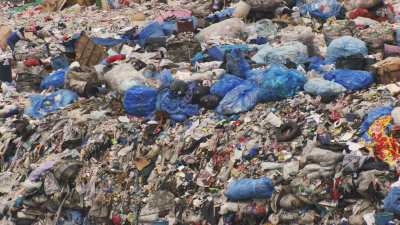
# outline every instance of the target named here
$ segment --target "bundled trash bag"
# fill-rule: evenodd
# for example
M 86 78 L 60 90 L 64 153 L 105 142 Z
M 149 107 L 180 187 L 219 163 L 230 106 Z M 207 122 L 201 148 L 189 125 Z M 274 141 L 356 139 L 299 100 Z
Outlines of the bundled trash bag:
M 275 38 L 278 32 L 278 26 L 269 19 L 261 19 L 254 23 L 249 25 L 249 33 L 251 37 L 251 38 L 264 37 L 268 39 L 272 39 Z
M 259 92 L 259 90 L 256 84 L 251 82 L 246 82 L 237 86 L 227 93 L 224 97 L 220 102 L 216 110 L 218 113 L 227 115 L 236 114 L 243 112 L 246 112 L 252 109 L 257 103 Z
M 321 78 L 315 78 L 307 81 L 304 86 L 304 90 L 308 93 L 319 96 L 326 97 L 336 96 L 346 91 L 346 88 L 339 84 L 335 82 L 326 80 Z
M 223 61 L 225 57 L 225 54 L 234 50 L 239 50 L 242 52 L 248 51 L 249 49 L 248 45 L 242 44 L 229 44 L 225 45 L 219 45 L 211 47 L 212 48 L 207 49 L 207 53 L 208 55 L 211 60 Z
M 269 178 L 263 177 L 258 179 L 250 179 L 252 178 L 241 179 L 230 182 L 225 193 L 224 193 L 227 198 L 232 201 L 242 200 L 259 199 L 265 199 L 271 197 L 274 190 L 274 186 L 272 182 Z
M 368 50 L 365 42 L 359 39 L 349 36 L 343 36 L 332 41 L 329 45 L 327 51 L 327 61 L 331 63 L 335 62 L 337 58 L 341 57 L 345 57 L 358 54 L 366 55 L 368 54 Z
M 123 104 L 125 111 L 132 115 L 137 116 L 149 116 L 155 111 L 156 107 L 156 102 L 158 91 L 157 89 L 145 86 L 134 86 L 126 91 L 123 100 Z
M 245 77 L 246 72 L 252 69 L 250 65 L 244 57 L 242 53 L 239 49 L 233 49 L 232 52 L 227 54 L 226 57 L 226 70 L 227 72 L 241 77 Z
M 257 54 L 252 57 L 252 60 L 258 64 L 282 64 L 284 65 L 289 62 L 292 62 L 296 64 L 302 64 L 307 62 L 308 56 L 308 51 L 306 46 L 300 42 L 294 41 L 292 42 L 287 42 L 282 44 L 281 46 L 275 47 L 268 44 L 264 45 L 257 53 Z
M 393 187 L 390 191 L 388 195 L 385 197 L 384 202 L 384 208 L 386 212 L 391 212 L 397 215 L 400 215 L 400 187 Z
M 29 97 L 30 101 L 30 105 L 25 109 L 25 114 L 26 114 L 34 118 L 40 118 L 44 116 L 48 113 L 53 112 L 74 102 L 78 97 L 76 93 L 69 90 L 62 89 L 55 92 L 45 95 L 33 95 Z
M 386 115 L 390 115 L 393 109 L 394 108 L 387 106 L 383 106 L 385 107 L 378 107 L 371 110 L 368 113 L 365 117 L 359 129 L 359 133 L 361 134 L 365 133 L 375 120 L 381 117 Z
M 149 38 L 156 37 L 161 37 L 166 36 L 166 35 L 163 30 L 163 28 L 158 22 L 154 21 L 150 23 L 141 30 L 137 37 L 138 38 L 138 42 L 142 47 L 145 46 Z
M 259 88 L 259 101 L 273 101 L 282 99 L 293 96 L 300 90 L 302 90 L 305 83 L 306 83 L 306 79 L 303 74 L 298 71 L 293 69 L 289 69 L 282 65 L 274 64 L 268 69 L 258 73 L 254 75 L 248 79 L 255 81 Z
M 40 87 L 43 89 L 47 89 L 51 87 L 56 88 L 60 88 L 64 86 L 64 83 L 66 71 L 67 70 L 63 69 L 54 72 L 50 74 L 41 81 Z
M 234 14 L 235 8 L 231 7 L 229 7 L 219 11 L 218 11 L 209 15 L 205 18 L 205 20 L 211 23 L 214 23 L 219 22 L 226 19 L 230 18 Z
M 214 38 L 223 37 L 228 39 L 231 38 L 239 38 L 242 34 L 243 33 L 247 31 L 247 27 L 246 25 L 241 19 L 237 18 L 230 18 L 214 24 L 209 26 L 202 30 L 196 35 L 196 39 L 200 41 L 201 42 L 206 42 Z
M 371 73 L 366 71 L 356 70 L 342 69 L 339 69 L 332 71 L 325 74 L 324 78 L 328 80 L 332 80 L 342 85 L 347 89 L 352 91 L 357 90 L 359 90 L 367 87 L 374 82 L 374 79 Z
M 309 14 L 314 17 L 316 17 L 322 19 L 327 19 L 330 17 L 338 16 L 342 8 L 340 3 L 335 0 L 314 0 L 310 2 L 301 6 L 300 8 L 302 15 Z
M 245 81 L 244 80 L 236 76 L 228 74 L 224 74 L 223 77 L 211 86 L 210 93 L 216 95 L 220 97 L 224 97 L 228 92 L 237 86 L 243 83 Z
M 69 62 L 67 58 L 63 55 L 59 55 L 51 58 L 51 63 L 52 67 L 54 70 L 65 69 L 69 67 Z
M 158 94 L 156 104 L 156 108 L 158 111 L 162 111 L 168 113 L 171 119 L 175 120 L 176 121 L 183 121 L 187 119 L 188 117 L 193 116 L 198 114 L 199 109 L 198 105 L 190 104 L 190 101 L 189 101 L 183 97 L 175 96 L 172 94 L 170 90 L 166 89 L 164 89 Z
M 308 61 L 309 62 L 308 66 L 308 70 L 314 70 L 319 72 L 323 72 L 323 66 L 327 64 L 327 62 L 322 58 L 318 56 L 312 56 L 314 57 L 310 57 Z
M 363 70 L 365 69 L 367 65 L 366 58 L 361 54 L 357 54 L 353 55 L 340 57 L 336 59 L 336 68 L 345 69 L 359 70 Z

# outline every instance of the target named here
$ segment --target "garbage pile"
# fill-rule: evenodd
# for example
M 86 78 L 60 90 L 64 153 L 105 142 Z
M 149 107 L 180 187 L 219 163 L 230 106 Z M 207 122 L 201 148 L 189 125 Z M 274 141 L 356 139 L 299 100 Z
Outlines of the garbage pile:
M 400 223 L 400 1 L 394 0 L 235 0 L 155 1 L 133 0 L 35 0 L 35 1 L 0 1 L 0 72 L 1 88 L 0 121 L 0 224 L 34 225 L 45 224 L 69 225 L 186 224 L 226 225 L 259 224 L 387 225 Z

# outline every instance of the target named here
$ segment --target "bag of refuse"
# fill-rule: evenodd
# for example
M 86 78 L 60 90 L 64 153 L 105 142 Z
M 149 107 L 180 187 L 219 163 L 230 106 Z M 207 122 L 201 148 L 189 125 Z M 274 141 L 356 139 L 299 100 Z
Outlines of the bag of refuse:
M 273 101 L 282 99 L 293 96 L 299 91 L 303 89 L 304 84 L 306 83 L 306 79 L 303 74 L 298 71 L 293 69 L 289 69 L 282 65 L 274 64 L 269 68 L 259 72 L 249 78 L 257 84 L 259 88 L 259 101 Z
M 346 91 L 346 88 L 339 84 L 335 82 L 326 80 L 321 78 L 315 78 L 307 81 L 304 87 L 305 92 L 315 95 L 326 97 L 336 96 Z
M 163 28 L 158 22 L 154 21 L 153 21 L 143 28 L 139 33 L 137 37 L 138 38 L 138 42 L 142 47 L 145 46 L 149 38 L 156 37 L 161 37 L 166 36 L 166 35 L 163 30 Z
M 394 44 L 395 42 L 395 37 L 393 29 L 391 24 L 387 22 L 383 22 L 385 23 L 379 23 L 370 26 L 365 29 L 356 29 L 354 36 L 360 39 L 366 43 L 369 50 L 373 52 L 376 52 L 381 51 L 385 43 L 390 44 Z
M 62 89 L 55 92 L 45 95 L 33 95 L 29 97 L 30 101 L 30 105 L 25 109 L 25 114 L 26 114 L 34 118 L 40 118 L 44 116 L 48 113 L 53 112 L 74 102 L 78 97 L 76 93 L 66 89 Z
M 209 58 L 213 60 L 222 61 L 224 61 L 225 54 L 234 50 L 240 50 L 241 52 L 245 52 L 249 51 L 249 49 L 248 45 L 244 44 L 227 44 L 225 45 L 218 45 L 207 49 L 207 53 Z
M 384 201 L 384 206 L 385 212 L 391 212 L 397 215 L 400 215 L 400 187 L 393 187 L 385 198 Z
M 258 50 L 257 54 L 252 57 L 252 60 L 258 64 L 280 64 L 284 65 L 289 62 L 292 62 L 296 64 L 302 64 L 307 62 L 308 56 L 308 51 L 306 46 L 300 42 L 295 41 L 291 42 L 286 42 L 279 46 L 275 47 L 268 44 L 264 45 Z
M 237 86 L 243 83 L 245 81 L 244 80 L 236 76 L 228 74 L 224 74 L 222 78 L 212 85 L 210 91 L 211 94 L 216 95 L 220 97 L 224 97 L 228 92 Z
M 252 69 L 250 65 L 244 57 L 242 52 L 238 49 L 233 49 L 231 52 L 226 55 L 226 71 L 229 73 L 236 75 L 240 77 L 245 77 L 246 72 Z
M 332 71 L 324 74 L 324 78 L 328 80 L 332 80 L 342 85 L 347 89 L 352 91 L 357 90 L 359 90 L 367 87 L 374 82 L 374 79 L 371 73 L 366 71 L 356 70 L 342 69 L 339 69 Z
M 333 63 L 338 59 L 336 58 L 349 56 L 357 54 L 367 55 L 368 53 L 368 49 L 365 42 L 359 39 L 349 36 L 343 36 L 332 41 L 329 45 L 327 51 L 327 61 Z
M 143 117 L 149 116 L 155 111 L 156 107 L 156 103 L 158 91 L 157 89 L 145 86 L 134 86 L 126 91 L 124 96 L 123 103 L 124 108 L 126 112 L 127 112 L 131 115 L 138 116 L 145 116 Z
M 318 56 L 313 56 L 308 59 L 309 64 L 308 65 L 308 70 L 314 70 L 319 72 L 323 72 L 324 70 L 323 66 L 327 64 L 327 62 L 322 58 Z
M 254 39 L 258 37 L 264 37 L 270 40 L 276 37 L 276 36 L 278 32 L 278 26 L 269 19 L 261 19 L 254 23 L 250 24 L 249 24 L 248 28 L 249 36 L 250 39 Z
M 65 69 L 69 67 L 69 62 L 67 58 L 63 55 L 59 55 L 51 58 L 51 63 L 52 67 L 54 70 Z
M 228 39 L 232 38 L 233 39 L 238 38 L 244 33 L 248 30 L 247 29 L 246 25 L 241 19 L 237 18 L 230 18 L 215 24 L 213 24 L 207 27 L 202 30 L 196 35 L 196 39 L 201 42 L 206 42 L 212 39 L 214 39 L 220 37 L 225 37 L 223 38 Z
M 378 5 L 378 4 L 382 2 L 381 0 L 344 0 L 344 6 L 348 11 L 359 8 L 364 8 L 366 9 L 371 8 Z
M 234 201 L 240 200 L 261 199 L 265 199 L 271 197 L 274 190 L 274 186 L 272 181 L 269 178 L 264 177 L 256 179 L 248 178 L 236 180 L 230 182 L 225 193 L 224 194 L 229 200 Z
M 331 21 L 324 23 L 322 32 L 324 36 L 327 45 L 328 45 L 335 39 L 339 38 L 343 36 L 353 36 L 353 31 L 355 31 L 356 27 L 355 23 L 351 20 L 333 20 L 335 21 Z
M 313 45 L 313 41 L 315 36 L 313 32 L 311 27 L 303 26 L 290 26 L 283 29 L 279 31 L 280 40 L 283 42 L 298 41 L 302 43 L 308 47 L 310 49 L 312 49 Z
M 347 56 L 343 56 L 336 59 L 336 68 L 341 69 L 363 70 L 365 69 L 367 65 L 367 61 L 363 54 L 356 54 L 355 55 Z
M 41 81 L 40 87 L 43 89 L 47 89 L 51 87 L 56 88 L 60 88 L 64 86 L 64 83 L 66 71 L 67 70 L 63 69 L 54 72 L 50 74 Z
M 166 89 L 164 89 L 158 94 L 156 102 L 156 108 L 158 111 L 162 111 L 168 113 L 171 119 L 175 120 L 176 121 L 183 121 L 187 119 L 188 117 L 193 116 L 198 114 L 199 109 L 198 105 L 190 104 L 190 101 L 189 101 L 183 97 L 175 96 L 172 94 L 170 90 Z
M 303 15 L 308 14 L 312 15 L 311 16 L 323 19 L 327 19 L 330 17 L 338 16 L 342 8 L 340 3 L 335 0 L 314 0 L 310 2 L 305 4 L 300 7 L 300 11 Z
M 251 82 L 246 82 L 237 86 L 227 93 L 224 97 L 220 102 L 216 110 L 218 113 L 227 115 L 236 114 L 243 112 L 246 112 L 252 109 L 257 103 L 259 92 L 257 85 Z
M 146 81 L 146 79 L 141 72 L 135 70 L 132 64 L 125 63 L 123 64 L 114 65 L 112 69 L 104 74 L 104 79 L 109 86 L 114 90 L 119 91 L 117 92 L 123 93 L 131 87 L 139 85 L 144 85 Z

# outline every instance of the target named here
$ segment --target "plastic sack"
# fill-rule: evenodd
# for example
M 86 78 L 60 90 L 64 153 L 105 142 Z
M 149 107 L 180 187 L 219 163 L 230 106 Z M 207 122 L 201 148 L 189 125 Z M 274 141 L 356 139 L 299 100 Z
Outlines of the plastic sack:
M 335 82 L 326 80 L 321 78 L 314 78 L 316 79 L 311 79 L 307 81 L 304 87 L 305 92 L 315 95 L 321 96 L 325 97 L 336 96 L 346 91 L 346 88 L 339 84 Z
M 273 101 L 282 99 L 293 96 L 300 90 L 302 89 L 306 81 L 306 79 L 303 74 L 296 70 L 286 68 L 285 66 L 274 64 L 268 69 L 258 73 L 254 75 L 249 79 L 254 81 L 258 84 L 259 90 L 259 101 Z
M 296 41 L 292 42 L 283 43 L 281 46 L 275 47 L 268 44 L 264 45 L 257 53 L 257 54 L 252 57 L 252 60 L 258 64 L 282 64 L 284 65 L 290 61 L 296 64 L 302 64 L 307 62 L 308 56 L 308 51 L 306 46 L 299 42 Z
M 147 116 L 151 115 L 154 111 L 156 107 L 156 101 L 158 92 L 157 89 L 145 86 L 134 86 L 126 91 L 125 96 L 124 94 L 123 104 L 125 111 L 131 115 L 138 116 Z
M 337 58 L 341 57 L 345 57 L 358 54 L 366 55 L 368 54 L 368 50 L 365 42 L 359 39 L 349 36 L 343 36 L 332 41 L 329 45 L 327 51 L 327 61 L 333 63 L 335 62 Z
M 218 113 L 227 115 L 236 114 L 243 112 L 246 112 L 252 109 L 257 103 L 259 92 L 258 88 L 255 83 L 248 82 L 243 83 L 237 86 L 226 94 L 219 104 L 216 110 Z
M 384 208 L 386 212 L 391 212 L 397 215 L 399 215 L 400 213 L 400 187 L 393 187 L 385 198 L 384 201 Z
M 207 48 L 207 53 L 210 59 L 214 60 L 223 61 L 224 61 L 224 57 L 227 52 L 231 52 L 233 50 L 237 49 L 241 51 L 248 51 L 249 49 L 249 47 L 247 45 L 243 44 L 233 44 L 231 45 L 224 45 L 214 46 L 208 49 Z
M 200 31 L 196 36 L 197 37 L 195 38 L 201 42 L 206 42 L 212 39 L 220 37 L 224 37 L 226 39 L 235 38 L 239 38 L 242 33 L 246 32 L 247 28 L 245 24 L 241 19 L 237 18 L 231 18 L 209 26 Z
M 227 190 L 224 194 L 230 200 L 234 201 L 239 200 L 262 199 L 270 198 L 274 190 L 274 187 L 272 182 L 269 178 L 264 177 L 257 179 L 253 179 L 249 178 L 236 180 L 229 183 Z
M 59 55 L 51 58 L 51 63 L 52 67 L 54 70 L 65 69 L 69 67 L 69 62 L 67 58 L 63 55 Z
M 241 77 L 245 77 L 246 72 L 252 69 L 250 65 L 244 57 L 242 53 L 239 49 L 233 49 L 232 52 L 227 54 L 226 57 L 226 70 L 227 72 Z
M 319 72 L 323 72 L 324 70 L 323 66 L 327 64 L 324 59 L 318 56 L 314 56 L 309 58 L 309 63 L 308 70 L 314 70 Z
M 332 80 L 342 85 L 347 89 L 352 91 L 357 90 L 359 90 L 367 87 L 374 82 L 374 79 L 371 73 L 366 71 L 356 70 L 342 69 L 338 69 L 330 72 L 327 72 L 324 76 L 324 78 L 328 80 Z
M 335 0 L 314 0 L 309 3 L 305 4 L 301 7 L 300 6 L 300 10 L 303 15 L 308 13 L 309 14 L 314 17 L 317 17 L 323 19 L 328 19 L 329 17 L 333 17 L 338 15 L 340 13 L 341 9 L 341 4 L 339 3 Z
M 43 89 L 47 89 L 51 87 L 56 88 L 60 88 L 64 86 L 64 85 L 66 70 L 59 70 L 50 74 L 41 81 L 40 87 Z
M 161 25 L 157 22 L 152 22 L 150 23 L 142 29 L 138 35 L 138 42 L 142 47 L 146 45 L 147 40 L 152 37 L 161 37 L 165 36 L 165 34 Z
M 104 79 L 111 88 L 121 93 L 125 92 L 125 91 L 134 86 L 142 85 L 146 83 L 146 79 L 141 72 L 135 70 L 133 66 L 133 65 L 126 63 L 122 64 L 114 65 L 112 69 L 104 74 Z
M 31 103 L 25 110 L 25 114 L 26 114 L 34 118 L 40 118 L 46 115 L 47 113 L 55 111 L 62 107 L 64 107 L 73 102 L 79 97 L 76 93 L 69 90 L 62 89 L 55 92 L 51 93 L 47 95 L 33 95 L 29 97 Z
M 232 7 L 228 7 L 220 11 L 218 11 L 209 15 L 205 18 L 205 20 L 211 23 L 215 23 L 229 18 L 232 17 L 233 14 L 235 10 L 236 9 Z
M 386 115 L 390 115 L 393 109 L 394 108 L 386 106 L 384 107 L 378 107 L 371 110 L 368 113 L 364 118 L 364 119 L 359 129 L 359 133 L 362 134 L 366 132 L 375 120 L 381 117 Z
M 271 21 L 273 20 L 267 19 L 262 19 L 260 20 L 259 20 L 255 23 L 250 24 L 248 28 L 251 38 L 264 37 L 268 39 L 272 39 L 275 38 L 278 32 L 278 26 Z
M 159 93 L 157 97 L 156 105 L 156 109 L 159 111 L 167 112 L 169 114 L 170 118 L 176 121 L 183 121 L 187 119 L 187 117 L 193 116 L 198 114 L 199 109 L 197 105 L 191 104 L 188 100 L 183 97 L 174 96 L 169 89 L 165 89 Z
M 223 97 L 231 90 L 244 82 L 244 80 L 236 76 L 228 74 L 224 74 L 223 77 L 211 86 L 210 93 L 218 96 Z

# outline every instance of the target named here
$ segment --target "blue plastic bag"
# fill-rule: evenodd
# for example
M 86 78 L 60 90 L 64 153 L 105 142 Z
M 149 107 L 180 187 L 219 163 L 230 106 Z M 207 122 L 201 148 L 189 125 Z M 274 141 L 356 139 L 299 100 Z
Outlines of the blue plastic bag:
M 161 37 L 166 36 L 161 25 L 158 22 L 154 21 L 153 21 L 143 28 L 138 35 L 138 42 L 142 47 L 146 45 L 147 40 L 152 37 Z
M 56 70 L 63 69 L 67 69 L 69 66 L 69 62 L 67 58 L 63 55 L 57 55 L 59 56 L 52 57 L 51 60 L 51 64 L 53 69 Z
M 267 44 L 263 45 L 258 51 L 251 59 L 258 64 L 280 64 L 284 65 L 289 62 L 292 62 L 296 64 L 303 64 L 307 62 L 309 57 L 308 56 L 308 51 L 307 46 L 300 42 L 296 41 L 292 41 L 281 44 L 281 46 L 274 46 Z
M 347 57 L 353 55 L 359 54 L 366 55 L 368 54 L 368 49 L 365 42 L 359 39 L 349 36 L 344 36 L 333 40 L 329 45 L 327 51 L 327 56 L 326 58 L 328 63 L 335 63 L 336 59 L 342 57 Z
M 218 11 L 209 15 L 205 18 L 205 20 L 211 23 L 215 23 L 229 18 L 232 17 L 233 14 L 235 10 L 236 9 L 232 7 L 228 7 L 220 11 Z
M 281 65 L 273 64 L 269 69 L 256 73 L 248 79 L 255 81 L 259 88 L 259 101 L 273 101 L 282 99 L 293 96 L 299 91 L 303 89 L 304 84 L 306 83 L 306 79 L 303 74 L 298 71 L 293 69 L 289 69 Z
M 244 57 L 240 49 L 233 49 L 232 52 L 227 54 L 226 70 L 227 72 L 241 77 L 245 77 L 247 71 L 251 70 L 251 66 L 250 65 Z
M 226 197 L 230 200 L 235 201 L 239 200 L 262 199 L 270 198 L 274 190 L 274 187 L 272 182 L 269 178 L 263 177 L 258 179 L 253 179 L 249 178 L 237 180 L 230 182 L 225 193 L 224 193 Z
M 336 96 L 346 91 L 346 88 L 341 85 L 341 84 L 331 81 L 326 80 L 321 78 L 314 78 L 316 79 L 311 79 L 307 81 L 304 87 L 305 92 L 315 95 L 321 96 L 325 97 Z
M 400 187 L 393 187 L 385 198 L 384 201 L 384 208 L 386 212 L 391 212 L 397 215 L 400 215 Z
M 223 77 L 211 86 L 210 93 L 218 96 L 223 97 L 231 90 L 244 82 L 244 80 L 236 76 L 228 74 L 224 74 Z
M 65 76 L 66 71 L 64 68 L 63 70 L 59 70 L 54 72 L 50 74 L 41 81 L 40 87 L 43 89 L 47 89 L 51 87 L 56 88 L 60 88 L 64 86 Z
M 243 52 L 249 51 L 249 47 L 247 45 L 243 44 L 230 44 L 228 45 L 222 45 L 214 46 L 210 48 L 207 49 L 207 53 L 209 57 L 211 60 L 224 61 L 224 57 L 227 52 L 231 52 L 233 50 L 238 49 Z
M 199 109 L 198 105 L 190 104 L 190 101 L 184 97 L 173 96 L 169 89 L 164 89 L 158 94 L 156 104 L 156 109 L 160 111 L 166 112 L 169 114 L 170 118 L 176 121 L 183 121 L 187 119 L 187 117 L 193 116 L 198 114 L 199 110 Z
M 340 13 L 341 9 L 342 8 L 340 3 L 339 3 L 335 0 L 315 0 L 311 2 L 306 4 L 305 4 L 300 7 L 300 10 L 303 15 L 309 13 L 311 16 L 316 17 L 323 19 L 328 19 L 329 17 L 333 17 L 338 15 Z
M 308 61 L 309 61 L 309 64 L 308 69 L 310 70 L 314 70 L 319 72 L 323 72 L 323 68 L 322 67 L 327 64 L 324 59 L 318 56 L 312 56 L 314 57 L 310 57 Z
M 149 116 L 155 111 L 156 107 L 156 101 L 158 92 L 157 89 L 145 86 L 134 86 L 126 91 L 124 96 L 123 103 L 124 108 L 126 112 L 127 112 L 131 115 L 138 116 Z
M 177 22 L 174 20 L 168 20 L 161 23 L 161 25 L 162 29 L 165 35 L 171 35 L 176 32 L 177 32 L 178 28 L 177 27 Z
M 352 91 L 357 90 L 359 90 L 367 87 L 374 82 L 374 79 L 371 73 L 366 71 L 355 70 L 343 69 L 339 69 L 332 71 L 324 74 L 324 78 L 328 80 L 332 80 L 342 85 L 347 89 Z
M 62 89 L 55 92 L 51 93 L 47 95 L 33 95 L 29 97 L 31 104 L 25 110 L 25 114 L 26 114 L 34 118 L 40 118 L 46 115 L 47 113 L 56 111 L 60 108 L 68 105 L 75 101 L 79 97 L 76 93 L 66 89 Z
M 246 82 L 239 85 L 227 93 L 224 97 L 220 102 L 216 110 L 218 113 L 227 115 L 236 114 L 243 112 L 246 112 L 252 109 L 257 103 L 259 92 L 258 88 L 255 83 L 250 82 Z
M 384 106 L 382 107 L 378 107 L 371 110 L 368 113 L 364 118 L 364 119 L 359 129 L 359 133 L 362 134 L 366 132 L 375 120 L 381 117 L 386 115 L 390 115 L 393 109 L 392 107 L 388 106 Z

